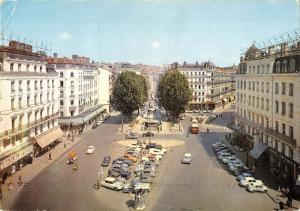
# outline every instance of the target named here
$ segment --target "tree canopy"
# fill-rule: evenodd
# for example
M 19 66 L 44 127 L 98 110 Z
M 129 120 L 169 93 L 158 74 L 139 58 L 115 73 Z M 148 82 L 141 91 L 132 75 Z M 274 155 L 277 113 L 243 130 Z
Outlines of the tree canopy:
M 148 88 L 147 81 L 144 76 L 140 75 L 138 75 L 135 73 L 130 71 L 126 71 L 121 73 L 120 73 L 116 79 L 113 85 L 112 98 L 112 104 L 114 108 L 115 109 L 128 116 L 131 117 L 131 114 L 139 108 L 143 106 L 143 104 L 147 101 L 148 97 Z
M 168 70 L 162 77 L 159 83 L 158 88 L 157 96 L 159 101 L 159 104 L 165 108 L 174 118 L 178 118 L 180 114 L 184 112 L 185 108 L 188 104 L 189 100 L 191 99 L 192 93 L 189 87 L 189 85 L 186 77 L 182 74 L 176 69 L 171 69 L 173 70 Z

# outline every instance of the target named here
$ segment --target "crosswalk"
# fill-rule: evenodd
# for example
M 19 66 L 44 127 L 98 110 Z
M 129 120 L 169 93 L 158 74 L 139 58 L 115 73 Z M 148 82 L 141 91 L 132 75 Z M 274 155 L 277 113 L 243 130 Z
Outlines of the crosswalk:
M 222 129 L 230 131 L 232 130 L 230 129 L 226 126 L 211 124 L 207 124 L 209 125 L 205 125 L 209 128 L 215 128 Z

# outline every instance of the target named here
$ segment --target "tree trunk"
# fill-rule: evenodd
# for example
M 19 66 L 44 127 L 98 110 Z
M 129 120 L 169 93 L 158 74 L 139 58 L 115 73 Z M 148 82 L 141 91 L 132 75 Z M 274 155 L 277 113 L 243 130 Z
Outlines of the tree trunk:
M 122 123 L 122 133 L 123 131 L 123 112 L 122 115 L 122 121 L 121 119 Z

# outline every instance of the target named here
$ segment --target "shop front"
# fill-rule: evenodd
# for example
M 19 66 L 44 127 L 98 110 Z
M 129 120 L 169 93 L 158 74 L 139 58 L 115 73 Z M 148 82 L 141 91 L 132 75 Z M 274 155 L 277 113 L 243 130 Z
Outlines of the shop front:
M 60 143 L 60 140 L 64 134 L 59 127 L 55 127 L 55 128 L 48 130 L 47 132 L 33 138 L 33 143 L 34 153 L 35 157 L 36 157 L 43 154 L 49 150 L 51 148 L 52 148 L 59 143 Z
M 0 174 L 3 175 L 5 174 L 8 175 L 14 174 L 17 170 L 21 169 L 24 165 L 29 164 L 31 164 L 33 160 L 32 157 L 33 148 L 31 144 L 27 142 L 20 146 L 19 149 L 16 148 L 9 151 L 4 154 L 0 160 Z

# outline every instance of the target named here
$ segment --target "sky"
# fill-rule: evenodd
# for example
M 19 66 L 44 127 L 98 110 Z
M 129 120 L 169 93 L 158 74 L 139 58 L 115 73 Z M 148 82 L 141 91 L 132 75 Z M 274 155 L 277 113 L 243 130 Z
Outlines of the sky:
M 255 41 L 269 40 L 274 36 L 297 29 L 300 25 L 299 6 L 299 1 L 295 0 L 0 0 L 0 31 L 10 38 L 49 48 L 48 55 L 57 52 L 60 57 L 69 57 L 73 54 L 89 57 L 93 60 L 107 62 L 121 62 L 140 63 L 152 65 L 170 64 L 176 61 L 181 63 L 185 61 L 189 63 L 201 62 L 209 60 L 220 66 L 226 66 L 238 64 L 241 52 Z

